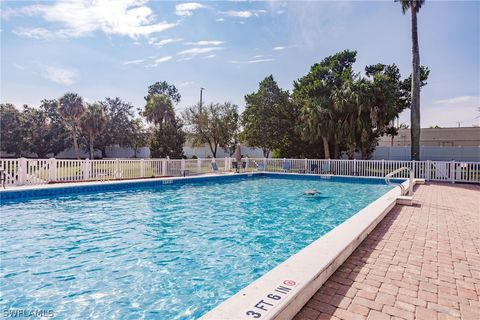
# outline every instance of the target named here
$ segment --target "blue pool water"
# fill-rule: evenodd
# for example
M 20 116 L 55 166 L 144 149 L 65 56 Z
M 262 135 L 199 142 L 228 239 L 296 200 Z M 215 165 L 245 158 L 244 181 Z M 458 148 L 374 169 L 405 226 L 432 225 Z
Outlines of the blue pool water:
M 380 183 L 337 182 L 317 179 L 295 179 L 272 176 L 251 177 L 141 188 L 137 186 L 130 189 L 59 195 L 2 201 L 0 220 L 0 309 L 52 310 L 57 319 L 196 319 L 304 247 L 347 219 L 392 188 Z M 308 189 L 321 190 L 321 196 L 304 196 L 303 192 Z

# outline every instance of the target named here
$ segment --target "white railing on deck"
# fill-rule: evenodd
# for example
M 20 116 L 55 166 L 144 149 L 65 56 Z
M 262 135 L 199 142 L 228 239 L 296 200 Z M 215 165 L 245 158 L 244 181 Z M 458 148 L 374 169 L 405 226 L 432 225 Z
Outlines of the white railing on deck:
M 99 181 L 121 179 L 130 179 L 173 176 L 185 176 L 212 173 L 212 162 L 216 163 L 220 172 L 232 172 L 234 159 L 230 158 L 204 159 L 112 159 L 90 160 L 38 159 L 18 158 L 20 159 L 0 159 L 0 170 L 2 170 L 6 185 L 31 185 L 58 182 Z M 313 174 L 327 174 L 372 177 L 384 177 L 389 173 L 403 167 L 413 170 L 415 178 L 420 178 L 430 181 L 434 181 L 480 183 L 480 162 L 430 161 L 357 160 L 303 159 L 286 159 L 244 158 L 238 165 L 240 171 L 291 172 Z M 408 171 L 404 170 L 399 177 L 408 179 Z

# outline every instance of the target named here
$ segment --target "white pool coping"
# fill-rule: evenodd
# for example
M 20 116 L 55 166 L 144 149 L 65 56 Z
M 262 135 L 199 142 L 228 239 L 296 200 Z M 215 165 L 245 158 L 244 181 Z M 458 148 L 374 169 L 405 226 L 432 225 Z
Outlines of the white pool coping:
M 350 255 L 395 205 L 397 197 L 402 193 L 398 186 L 385 194 L 320 238 L 295 254 L 279 265 L 201 317 L 200 320 L 232 320 L 255 319 L 269 320 L 292 319 L 310 299 L 322 285 Z M 408 180 L 403 183 L 407 191 L 410 186 Z
M 61 188 L 73 188 L 83 186 L 98 186 L 113 184 L 139 184 L 147 182 L 163 181 L 174 180 L 191 180 L 200 178 L 213 177 L 229 176 L 238 175 L 248 175 L 253 173 L 248 172 L 242 173 L 224 172 L 226 173 L 207 173 L 199 175 L 192 176 L 170 177 L 148 178 L 129 179 L 119 180 L 92 181 L 72 182 L 62 182 L 46 184 L 31 185 L 13 186 L 8 186 L 4 189 L 0 189 L 0 193 L 5 192 L 10 192 L 28 190 L 50 189 Z

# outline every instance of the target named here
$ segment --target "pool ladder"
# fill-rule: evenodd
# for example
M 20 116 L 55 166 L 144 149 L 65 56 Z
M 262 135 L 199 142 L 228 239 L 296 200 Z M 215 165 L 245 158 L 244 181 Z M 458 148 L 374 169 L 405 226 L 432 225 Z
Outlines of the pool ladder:
M 411 168 L 407 167 L 402 167 L 389 173 L 385 176 L 385 181 L 387 185 L 395 185 L 395 183 L 393 183 L 390 181 L 394 176 L 395 175 L 404 171 L 409 171 L 409 183 L 408 196 L 412 195 L 413 186 L 414 172 Z M 401 182 L 400 184 L 396 184 L 397 185 L 401 188 L 401 194 L 402 196 L 406 195 L 407 190 L 406 190 L 404 185 Z

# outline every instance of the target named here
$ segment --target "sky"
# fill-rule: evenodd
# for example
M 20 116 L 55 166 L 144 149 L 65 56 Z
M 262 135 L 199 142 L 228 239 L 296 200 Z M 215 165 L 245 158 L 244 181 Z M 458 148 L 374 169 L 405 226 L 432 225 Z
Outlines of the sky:
M 283 89 L 292 90 L 293 82 L 307 73 L 312 65 L 327 56 L 346 49 L 358 51 L 355 70 L 362 73 L 366 65 L 378 63 L 397 63 L 404 78 L 411 73 L 410 16 L 403 15 L 399 4 L 392 1 L 308 1 L 259 1 L 187 2 L 132 0 L 94 1 L 1 1 L 1 42 L 0 99 L 1 103 L 12 103 L 18 107 L 23 105 L 38 106 L 41 100 L 58 98 L 66 92 L 78 92 L 88 103 L 117 96 L 141 108 L 149 85 L 159 81 L 166 81 L 179 89 L 183 100 L 175 107 L 178 112 L 198 102 L 200 87 L 204 88 L 204 102 L 234 102 L 242 111 L 245 105 L 244 96 L 256 90 L 260 80 L 271 74 Z M 431 71 L 427 86 L 423 88 L 421 99 L 421 127 L 438 126 L 446 127 L 480 125 L 480 1 L 431 1 L 427 0 L 418 15 L 418 23 L 421 64 L 429 67 Z M 409 110 L 400 115 L 400 122 L 409 124 Z

